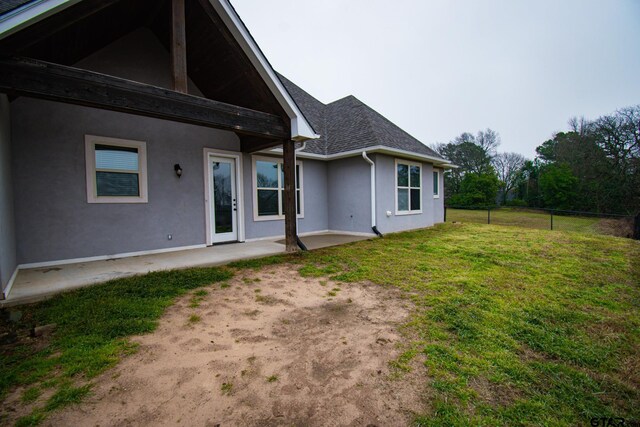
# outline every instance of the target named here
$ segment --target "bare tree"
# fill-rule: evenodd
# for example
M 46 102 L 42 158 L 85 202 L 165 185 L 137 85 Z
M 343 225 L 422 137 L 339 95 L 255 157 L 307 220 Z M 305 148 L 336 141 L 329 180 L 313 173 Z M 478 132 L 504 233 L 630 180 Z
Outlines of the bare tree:
M 476 137 L 474 142 L 478 145 L 484 149 L 488 156 L 492 158 L 496 155 L 497 149 L 501 142 L 499 134 L 488 127 L 485 131 L 479 131 Z
M 506 152 L 504 153 L 498 153 L 493 157 L 492 162 L 502 186 L 501 188 L 502 194 L 502 203 L 506 203 L 508 194 L 516 187 L 521 176 L 522 170 L 526 160 L 525 157 L 520 154 L 512 152 Z

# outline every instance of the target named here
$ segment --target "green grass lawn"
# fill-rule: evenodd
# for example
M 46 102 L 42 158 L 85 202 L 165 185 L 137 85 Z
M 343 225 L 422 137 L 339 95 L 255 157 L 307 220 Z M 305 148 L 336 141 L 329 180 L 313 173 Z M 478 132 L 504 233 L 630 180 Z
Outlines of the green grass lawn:
M 225 269 L 201 269 L 152 274 L 77 291 L 28 308 L 25 322 L 36 319 L 41 324 L 54 321 L 60 325 L 49 347 L 36 351 L 26 346 L 3 356 L 0 362 L 0 390 L 4 393 L 18 385 L 29 385 L 22 399 L 32 399 L 49 386 L 58 390 L 43 408 L 38 408 L 22 425 L 35 424 L 59 406 L 77 401 L 90 391 L 89 379 L 113 365 L 124 354 L 135 350 L 127 340 L 129 335 L 152 331 L 160 315 L 176 296 L 202 285 L 228 279 L 235 268 L 256 268 L 275 263 L 291 262 L 305 276 L 325 276 L 345 283 L 364 280 L 401 289 L 417 308 L 403 328 L 405 338 L 401 356 L 391 363 L 398 376 L 422 363 L 428 370 L 423 382 L 427 406 L 415 425 L 588 425 L 591 417 L 619 417 L 640 420 L 640 242 L 591 234 L 472 224 L 444 224 L 430 229 L 389 235 L 384 238 L 324 249 L 296 256 L 273 257 L 234 263 Z
M 628 228 L 631 233 L 630 227 L 631 223 L 624 219 L 620 220 L 616 219 L 601 220 L 600 218 L 562 215 L 555 214 L 553 218 L 553 226 L 555 231 L 574 231 L 578 232 L 622 235 L 612 230 L 610 226 L 620 222 L 619 227 Z M 496 225 L 506 225 L 549 230 L 551 225 L 551 218 L 549 213 L 543 213 L 511 208 L 499 208 L 491 211 L 491 224 Z M 447 222 L 479 223 L 483 224 L 487 224 L 488 220 L 488 214 L 487 210 L 472 210 L 447 208 Z

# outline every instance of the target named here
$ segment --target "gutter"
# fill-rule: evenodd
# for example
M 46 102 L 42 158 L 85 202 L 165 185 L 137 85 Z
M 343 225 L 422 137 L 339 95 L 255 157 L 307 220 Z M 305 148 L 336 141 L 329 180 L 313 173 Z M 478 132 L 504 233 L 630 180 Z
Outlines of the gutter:
M 382 233 L 379 232 L 377 228 L 376 215 L 376 177 L 375 164 L 368 156 L 366 151 L 362 151 L 362 156 L 365 161 L 370 164 L 371 178 L 371 227 L 375 234 L 379 236 L 379 237 L 383 237 Z

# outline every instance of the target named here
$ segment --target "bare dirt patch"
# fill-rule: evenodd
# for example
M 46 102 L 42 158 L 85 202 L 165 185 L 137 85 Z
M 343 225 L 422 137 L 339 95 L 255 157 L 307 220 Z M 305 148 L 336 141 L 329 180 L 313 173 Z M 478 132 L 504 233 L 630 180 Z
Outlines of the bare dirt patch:
M 168 310 L 155 333 L 133 338 L 140 346 L 137 352 L 97 379 L 91 396 L 80 405 L 68 408 L 47 418 L 45 425 L 187 425 L 191 426 L 240 425 L 406 425 L 423 407 L 422 371 L 397 378 L 390 373 L 388 362 L 398 355 L 400 336 L 396 328 L 408 315 L 410 306 L 396 291 L 371 284 L 339 284 L 319 279 L 303 278 L 290 266 L 275 266 L 234 278 L 228 288 L 211 287 L 197 307 L 189 307 L 192 294 L 183 298 Z M 190 321 L 193 315 L 200 316 L 198 321 Z

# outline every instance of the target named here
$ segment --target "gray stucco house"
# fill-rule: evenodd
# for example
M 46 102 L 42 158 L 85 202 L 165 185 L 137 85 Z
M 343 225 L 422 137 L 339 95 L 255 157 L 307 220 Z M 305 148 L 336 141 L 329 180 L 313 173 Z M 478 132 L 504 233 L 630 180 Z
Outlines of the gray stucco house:
M 202 247 L 225 242 L 288 237 L 330 231 L 360 234 L 384 233 L 426 227 L 443 221 L 442 171 L 451 164 L 353 96 L 325 105 L 274 71 L 227 0 L 130 1 L 126 0 L 0 1 L 0 283 L 6 295 L 18 269 Z

